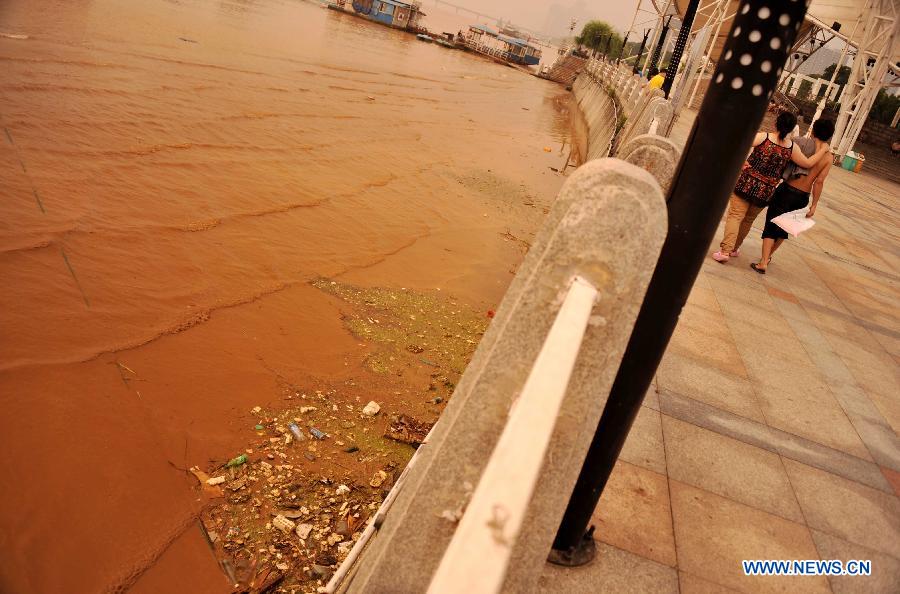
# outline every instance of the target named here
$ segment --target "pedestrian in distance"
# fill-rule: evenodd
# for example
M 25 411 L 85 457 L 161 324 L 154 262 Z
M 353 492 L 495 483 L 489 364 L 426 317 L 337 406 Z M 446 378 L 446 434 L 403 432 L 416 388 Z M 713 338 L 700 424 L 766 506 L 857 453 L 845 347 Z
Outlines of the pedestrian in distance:
M 797 123 L 797 117 L 789 112 L 781 112 L 776 121 L 776 133 L 759 132 L 754 139 L 751 152 L 739 175 L 726 215 L 724 235 L 720 245 L 720 250 L 712 254 L 712 259 L 725 264 L 730 258 L 739 256 L 741 246 L 757 216 L 768 204 L 780 182 L 784 169 L 792 161 L 804 168 L 812 168 L 828 153 L 829 147 L 825 146 L 819 150 L 810 158 L 805 156 L 799 147 L 789 138 Z
M 815 215 L 826 177 L 831 169 L 832 160 L 826 157 L 821 159 L 811 168 L 807 170 L 789 165 L 785 170 L 784 181 L 775 191 L 768 206 L 765 226 L 762 236 L 762 254 L 758 263 L 752 263 L 751 267 L 760 274 L 766 274 L 772 256 L 788 237 L 788 233 L 771 221 L 780 215 L 805 208 L 808 204 L 812 193 L 812 203 L 806 215 L 809 219 Z M 830 142 L 835 130 L 834 121 L 821 119 L 815 122 L 812 128 L 812 138 L 803 137 L 795 139 L 795 145 L 800 147 L 804 155 L 811 156 L 823 150 L 830 151 Z

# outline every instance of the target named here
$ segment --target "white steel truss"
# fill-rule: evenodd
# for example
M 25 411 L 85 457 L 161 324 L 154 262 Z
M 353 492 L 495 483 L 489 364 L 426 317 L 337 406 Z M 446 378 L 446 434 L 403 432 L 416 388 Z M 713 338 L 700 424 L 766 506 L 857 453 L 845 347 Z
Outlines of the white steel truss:
M 852 149 L 867 118 L 879 91 L 885 86 L 885 79 L 890 71 L 897 72 L 893 52 L 896 40 L 900 37 L 900 9 L 897 0 L 868 0 L 860 19 L 860 40 L 857 53 L 853 61 L 850 78 L 841 100 L 841 111 L 837 120 L 833 146 L 841 159 Z

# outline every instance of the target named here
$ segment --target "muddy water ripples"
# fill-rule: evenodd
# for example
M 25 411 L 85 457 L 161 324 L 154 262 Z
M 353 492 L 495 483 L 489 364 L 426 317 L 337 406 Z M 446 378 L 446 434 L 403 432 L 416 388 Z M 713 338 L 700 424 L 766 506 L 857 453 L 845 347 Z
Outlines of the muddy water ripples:
M 0 275 L 0 404 L 5 410 L 0 429 L 13 468 L 0 482 L 0 548 L 10 560 L 0 568 L 0 591 L 99 591 L 135 579 L 180 535 L 194 504 L 182 469 L 238 444 L 233 427 L 248 406 L 279 398 L 270 369 L 294 378 L 338 379 L 362 360 L 357 342 L 341 327 L 339 307 L 308 283 L 323 276 L 361 285 L 443 290 L 485 309 L 496 306 L 522 253 L 506 236 L 531 238 L 562 180 L 549 169 L 565 162 L 567 125 L 558 87 L 480 58 L 418 42 L 415 37 L 299 0 L 145 0 L 7 0 L 0 4 Z M 115 364 L 125 361 L 140 379 L 123 378 Z

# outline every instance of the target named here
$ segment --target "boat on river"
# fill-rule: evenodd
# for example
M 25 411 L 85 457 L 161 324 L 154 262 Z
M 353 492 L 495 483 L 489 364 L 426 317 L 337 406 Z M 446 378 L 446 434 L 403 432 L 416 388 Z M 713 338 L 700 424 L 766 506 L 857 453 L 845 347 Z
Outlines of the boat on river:
M 541 50 L 526 39 L 511 36 L 483 25 L 471 25 L 465 36 L 465 47 L 469 50 L 499 59 L 506 62 L 528 66 L 539 64 L 542 54 Z
M 395 28 L 412 31 L 420 30 L 419 20 L 425 16 L 421 9 L 421 3 L 417 1 L 407 2 L 396 0 L 352 0 L 352 7 L 355 13 L 372 21 Z

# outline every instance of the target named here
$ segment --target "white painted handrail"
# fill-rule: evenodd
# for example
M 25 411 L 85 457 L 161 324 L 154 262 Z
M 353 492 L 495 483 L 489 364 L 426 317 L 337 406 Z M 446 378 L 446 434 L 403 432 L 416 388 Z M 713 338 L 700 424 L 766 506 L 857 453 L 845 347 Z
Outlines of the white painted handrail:
M 433 578 L 428 590 L 428 594 L 494 594 L 500 592 L 511 555 L 531 499 L 581 345 L 598 291 L 593 285 L 580 277 L 575 276 L 518 399 L 513 405 L 507 422 L 468 506 Z

